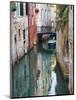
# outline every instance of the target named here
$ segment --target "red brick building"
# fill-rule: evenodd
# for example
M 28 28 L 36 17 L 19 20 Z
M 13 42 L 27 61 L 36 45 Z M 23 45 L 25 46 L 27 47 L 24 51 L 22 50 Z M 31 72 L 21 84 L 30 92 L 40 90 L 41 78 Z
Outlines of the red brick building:
M 28 14 L 28 28 L 29 26 L 28 30 L 29 34 L 28 32 L 29 44 L 29 48 L 30 50 L 33 46 L 33 45 L 37 43 L 37 36 L 36 31 L 37 29 L 35 21 L 36 17 L 35 8 L 35 4 L 31 3 L 29 3 L 28 6 L 28 11 L 29 9 Z

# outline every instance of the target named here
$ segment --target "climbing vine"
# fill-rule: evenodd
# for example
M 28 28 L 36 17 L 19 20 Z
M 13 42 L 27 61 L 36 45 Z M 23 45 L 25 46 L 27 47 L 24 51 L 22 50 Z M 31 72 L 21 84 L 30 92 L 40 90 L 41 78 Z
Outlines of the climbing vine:
M 58 12 L 57 12 L 59 16 L 61 19 L 60 25 L 62 32 L 64 29 L 65 25 L 68 21 L 68 14 L 69 10 L 67 5 L 58 5 L 57 8 Z

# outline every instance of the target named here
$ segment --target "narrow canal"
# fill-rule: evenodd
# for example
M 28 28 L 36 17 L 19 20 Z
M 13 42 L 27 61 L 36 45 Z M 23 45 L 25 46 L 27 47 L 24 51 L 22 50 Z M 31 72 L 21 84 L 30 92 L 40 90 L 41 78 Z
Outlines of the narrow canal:
M 26 55 L 15 64 L 12 71 L 12 97 L 20 97 L 37 96 L 41 96 L 56 95 L 60 95 L 69 94 L 68 85 L 66 81 L 64 79 L 62 75 L 62 73 L 60 69 L 58 64 L 55 62 L 57 62 L 56 59 L 55 50 L 52 51 L 48 50 L 47 42 L 43 42 L 45 43 L 41 43 L 36 46 L 34 46 L 34 48 Z

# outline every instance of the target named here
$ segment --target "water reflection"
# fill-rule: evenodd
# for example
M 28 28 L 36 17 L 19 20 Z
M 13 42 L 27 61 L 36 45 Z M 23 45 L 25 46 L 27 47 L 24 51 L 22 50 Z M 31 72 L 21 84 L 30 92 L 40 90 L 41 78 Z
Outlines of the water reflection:
M 56 63 L 56 57 L 55 53 L 51 55 L 50 67 L 51 69 L 51 78 L 50 76 L 51 83 L 51 87 L 49 91 L 48 95 L 56 95 L 56 91 L 57 81 L 57 76 L 55 71 Z
M 57 77 L 55 71 L 52 71 L 51 74 L 51 80 L 52 84 L 51 82 L 51 87 L 48 95 L 56 95 L 56 89 L 57 81 Z
M 42 47 L 48 47 L 44 45 L 46 45 L 46 43 L 43 43 L 39 44 L 40 45 L 34 47 L 28 54 L 29 55 L 26 55 L 19 61 L 14 65 L 14 68 L 12 74 L 12 96 L 15 97 L 21 97 L 36 96 L 52 95 L 56 95 L 57 94 L 56 91 L 56 87 L 58 83 L 57 80 L 58 78 L 56 73 L 54 69 L 55 69 L 56 65 L 56 55 L 52 53 L 54 52 L 52 52 L 47 50 L 46 48 L 46 50 Z

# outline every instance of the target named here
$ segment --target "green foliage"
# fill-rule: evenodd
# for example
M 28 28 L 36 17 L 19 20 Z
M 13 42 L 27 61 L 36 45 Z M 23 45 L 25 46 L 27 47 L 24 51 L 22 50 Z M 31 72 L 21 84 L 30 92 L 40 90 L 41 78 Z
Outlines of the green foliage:
M 60 25 L 62 32 L 63 32 L 65 24 L 68 22 L 68 14 L 69 10 L 67 5 L 59 5 L 57 6 L 58 12 L 58 14 L 61 19 L 61 24 Z
M 16 2 L 12 1 L 10 4 L 10 10 L 12 11 L 16 11 Z
M 59 5 L 57 6 L 59 17 L 62 17 L 63 15 L 63 13 L 65 9 L 67 6 L 65 5 Z

